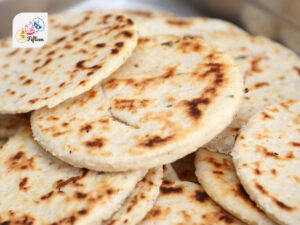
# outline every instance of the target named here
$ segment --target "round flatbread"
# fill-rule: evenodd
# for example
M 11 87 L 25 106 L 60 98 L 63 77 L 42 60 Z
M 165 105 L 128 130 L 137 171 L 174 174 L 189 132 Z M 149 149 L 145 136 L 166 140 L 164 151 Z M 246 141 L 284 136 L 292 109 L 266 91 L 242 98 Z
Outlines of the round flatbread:
M 140 39 L 137 48 L 123 66 L 101 85 L 96 87 L 87 93 L 51 109 L 44 108 L 32 114 L 31 121 L 33 132 L 36 139 L 44 148 L 59 158 L 75 166 L 88 168 L 100 171 L 121 171 L 150 168 L 174 161 L 194 151 L 200 146 L 208 142 L 226 127 L 231 122 L 239 107 L 243 92 L 243 81 L 239 71 L 231 59 L 217 49 L 206 44 L 201 38 L 168 36 L 158 36 Z
M 300 99 L 300 94 L 299 90 L 300 82 L 300 60 L 296 54 L 284 47 L 263 37 L 259 37 L 234 35 L 223 33 L 215 33 L 213 34 L 208 34 L 204 36 L 205 40 L 211 40 L 217 46 L 221 47 L 223 51 L 234 58 L 241 71 L 244 76 L 245 86 L 245 95 L 240 109 L 235 119 L 232 124 L 206 146 L 209 150 L 227 153 L 231 152 L 233 146 L 240 127 L 246 124 L 249 118 L 256 113 L 262 110 L 268 105 L 288 99 Z
M 0 224 L 30 224 L 35 225 L 58 224 L 64 224 L 68 225 L 73 224 L 100 224 L 102 220 L 107 219 L 120 207 L 122 203 L 145 173 L 144 171 L 138 171 L 123 173 L 103 173 L 93 172 L 86 169 L 78 169 L 70 166 L 63 162 L 58 160 L 44 150 L 32 139 L 30 127 L 26 126 L 19 131 L 15 136 L 11 137 L 8 141 L 0 150 L 0 158 L 1 162 L 0 175 L 1 182 L 0 189 L 0 196 L 1 200 L 0 211 Z
M 90 89 L 113 72 L 124 63 L 135 47 L 137 41 L 136 26 L 133 21 L 121 14 L 108 14 L 101 12 L 86 12 L 78 14 L 70 15 L 62 14 L 54 15 L 49 17 L 49 32 L 47 44 L 40 48 L 20 49 L 22 48 L 14 49 L 11 46 L 11 37 L 0 41 L 0 113 L 15 113 L 26 112 L 38 109 L 44 106 L 52 107 L 62 102 L 67 99 L 78 95 Z
M 159 194 L 159 189 L 161 185 L 163 176 L 163 170 L 161 166 L 156 168 L 149 170 L 148 174 L 137 184 L 134 190 L 126 200 L 119 211 L 116 212 L 111 218 L 102 225 L 123 225 L 125 224 L 134 225 L 140 222 L 152 208 Z
M 23 114 L 17 114 L 13 115 L 7 114 L 0 114 L 0 139 L 5 139 L 15 134 L 19 128 L 23 126 L 26 122 L 28 122 L 29 115 Z
M 287 100 L 276 105 L 270 106 L 263 111 L 253 116 L 245 127 L 241 129 L 239 136 L 232 152 L 233 160 L 239 178 L 244 187 L 254 201 L 272 218 L 280 224 L 285 224 L 294 225 L 300 223 L 300 132 L 300 101 Z
M 172 165 L 176 172 L 180 180 L 184 181 L 188 181 L 196 183 L 198 183 L 197 176 L 196 178 L 195 172 L 195 168 L 194 163 L 195 155 L 196 154 L 192 153 L 172 163 Z
M 218 204 L 227 211 L 247 224 L 252 225 L 275 225 L 275 223 L 266 216 L 263 211 L 256 207 L 256 204 L 251 200 L 241 184 L 237 176 L 230 156 L 219 153 L 211 152 L 201 147 L 196 153 L 195 161 L 196 171 L 196 175 L 200 183 L 209 196 Z
M 172 180 L 179 180 L 179 179 L 176 172 L 175 171 L 171 164 L 165 164 L 167 165 L 163 165 L 163 176 L 165 179 Z
M 164 180 L 160 190 L 160 194 L 154 207 L 140 224 L 141 225 L 166 225 L 189 224 L 211 224 L 216 225 L 223 224 L 221 225 L 230 224 L 230 225 L 237 224 L 244 224 L 227 213 L 212 201 L 209 197 L 199 185 L 191 182 L 175 181 Z

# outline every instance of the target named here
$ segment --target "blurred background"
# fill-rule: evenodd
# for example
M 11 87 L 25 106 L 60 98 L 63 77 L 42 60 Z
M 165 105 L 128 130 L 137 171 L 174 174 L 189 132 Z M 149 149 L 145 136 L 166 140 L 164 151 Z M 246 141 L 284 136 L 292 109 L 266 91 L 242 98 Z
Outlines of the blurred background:
M 105 9 L 139 9 L 162 10 L 174 13 L 184 17 L 203 16 L 214 17 L 228 20 L 240 26 L 253 34 L 266 36 L 280 42 L 296 51 L 300 55 L 300 0 L 0 0 L 0 38 L 10 35 L 11 33 L 12 20 L 15 15 L 21 12 L 46 12 L 50 13 L 67 12 L 78 12 L 86 10 Z

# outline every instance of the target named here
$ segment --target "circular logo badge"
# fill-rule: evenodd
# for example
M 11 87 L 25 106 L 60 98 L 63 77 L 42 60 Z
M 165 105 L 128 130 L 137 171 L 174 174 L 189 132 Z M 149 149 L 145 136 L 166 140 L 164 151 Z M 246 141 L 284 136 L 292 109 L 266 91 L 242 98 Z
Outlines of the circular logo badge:
M 45 25 L 43 20 L 41 18 L 37 17 L 33 19 L 33 24 L 36 31 L 40 32 L 44 30 L 45 29 Z

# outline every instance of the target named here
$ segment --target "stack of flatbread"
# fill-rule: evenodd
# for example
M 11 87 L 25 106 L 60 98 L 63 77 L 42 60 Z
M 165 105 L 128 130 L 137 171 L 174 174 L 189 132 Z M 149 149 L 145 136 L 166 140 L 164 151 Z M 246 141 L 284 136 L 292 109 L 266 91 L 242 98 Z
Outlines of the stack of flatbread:
M 59 14 L 49 16 L 49 32 L 48 43 L 41 48 L 29 49 L 11 49 L 11 38 L 0 40 L 0 141 L 0 165 L 0 225 L 79 225 L 206 224 L 252 224 L 261 225 L 282 224 L 293 225 L 300 224 L 300 111 L 300 60 L 292 51 L 265 38 L 251 36 L 241 29 L 223 20 L 204 18 L 181 18 L 168 13 L 143 11 L 109 12 L 96 11 L 70 15 Z

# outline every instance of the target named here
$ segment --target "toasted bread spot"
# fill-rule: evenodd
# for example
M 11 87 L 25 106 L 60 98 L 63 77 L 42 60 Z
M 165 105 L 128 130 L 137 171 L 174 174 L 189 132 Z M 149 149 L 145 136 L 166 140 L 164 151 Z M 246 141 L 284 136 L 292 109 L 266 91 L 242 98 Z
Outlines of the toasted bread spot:
M 298 74 L 300 77 L 300 68 L 296 66 L 293 67 L 293 68 Z
M 83 215 L 87 214 L 87 210 L 85 209 L 83 209 L 79 211 L 78 210 L 78 214 Z
M 6 55 L 8 57 L 12 56 L 18 53 L 19 51 L 19 49 L 17 49 L 11 52 Z
M 202 46 L 197 42 L 195 43 L 187 41 L 184 41 L 180 43 L 177 49 L 178 50 L 179 50 L 183 53 L 200 52 L 202 48 Z
M 51 87 L 49 86 L 45 88 L 45 92 L 48 93 L 51 89 Z
M 50 192 L 40 197 L 41 200 L 45 200 L 50 198 L 54 193 L 54 191 L 50 191 Z
M 65 40 L 67 38 L 64 36 L 59 38 L 53 43 L 56 44 L 57 44 Z
M 257 168 L 254 170 L 255 174 L 260 175 L 261 175 L 261 171 Z
M 267 82 L 259 82 L 261 83 L 256 83 L 254 87 L 256 88 L 254 89 L 257 89 L 265 86 L 269 86 L 269 83 Z
M 224 175 L 223 171 L 213 170 L 212 173 L 218 175 Z
M 149 38 L 141 37 L 138 39 L 138 45 L 146 43 L 150 41 L 150 39 Z
M 76 67 L 80 69 L 99 69 L 103 66 L 99 65 L 96 65 L 89 67 L 84 66 L 85 60 L 80 60 L 82 61 L 77 62 Z
M 295 156 L 293 152 L 294 151 L 289 151 L 286 155 L 285 157 L 288 159 L 292 159 L 296 157 Z M 300 147 L 300 146 L 299 145 L 299 147 Z
M 123 31 L 122 33 L 124 36 L 129 38 L 133 36 L 133 34 L 129 31 Z
M 267 195 L 268 195 L 267 189 L 266 191 L 263 186 L 256 182 L 255 185 L 255 186 L 262 194 Z
M 104 144 L 104 139 L 102 138 L 97 138 L 95 139 L 90 141 L 86 141 L 85 144 L 87 147 L 94 148 L 102 148 Z
M 88 170 L 84 169 L 82 169 L 82 174 L 81 176 L 77 176 L 71 177 L 65 180 L 58 180 L 56 184 L 56 189 L 60 189 L 68 185 L 71 185 L 76 187 L 81 186 L 83 186 L 83 184 L 79 183 L 80 180 L 85 177 L 88 172 Z
M 219 221 L 223 221 L 228 224 L 233 223 L 234 223 L 234 220 L 230 217 L 228 215 L 224 215 L 219 217 Z
M 161 186 L 160 189 L 161 194 L 166 194 L 164 195 L 169 194 L 176 194 L 181 193 L 183 192 L 183 188 L 181 186 L 173 187 L 169 187 Z
M 116 45 L 115 46 L 119 48 L 123 47 L 124 45 L 124 43 L 122 42 L 118 42 L 114 44 Z
M 174 136 L 172 135 L 170 136 L 168 136 L 164 138 L 158 137 L 160 136 L 155 136 L 150 138 L 144 142 L 143 141 L 140 145 L 148 147 L 154 147 L 161 144 L 164 144 L 170 140 L 174 138 Z
M 3 225 L 36 225 L 35 220 L 32 216 L 28 215 L 25 214 L 17 217 L 15 217 L 13 213 L 11 214 L 10 215 L 10 219 L 3 222 L 2 221 L 0 216 L 0 224 Z
M 209 99 L 207 98 L 203 99 L 199 98 L 197 98 L 190 101 L 187 101 L 186 104 L 189 108 L 189 113 L 192 117 L 196 119 L 200 118 L 202 113 L 200 109 L 198 107 L 199 103 L 200 104 L 208 105 L 209 103 Z
M 263 120 L 270 119 L 272 119 L 273 121 L 274 117 L 269 114 L 265 112 L 262 112 L 261 114 L 263 118 Z
M 277 170 L 275 169 L 271 169 L 271 173 L 274 175 L 277 175 Z
M 86 193 L 78 192 L 75 194 L 75 197 L 79 199 L 83 199 L 87 197 L 87 194 Z
M 300 147 L 300 142 L 290 142 L 289 145 L 291 145 L 293 147 Z
M 144 99 L 139 100 L 133 99 L 115 99 L 114 102 L 114 107 L 117 109 L 122 110 L 126 110 L 135 113 L 139 110 L 138 109 L 147 107 L 150 100 Z
M 134 207 L 138 202 L 138 196 L 136 195 L 135 194 L 134 198 L 132 198 L 130 202 L 130 206 L 128 206 L 127 211 L 128 214 Z
M 34 81 L 32 79 L 28 79 L 25 81 L 24 82 L 22 85 L 25 85 L 23 86 L 28 85 L 29 85 Z
M 127 10 L 129 11 L 125 11 L 131 14 L 136 14 L 134 15 L 142 16 L 148 18 L 153 17 L 153 14 L 151 12 L 147 11 L 133 10 Z
M 59 86 L 61 89 L 64 85 L 65 87 L 66 82 L 61 82 L 63 83 L 59 84 Z
M 33 50 L 31 49 L 27 49 L 25 52 L 25 54 L 27 54 L 31 52 Z
M 35 169 L 34 164 L 34 159 L 33 157 L 29 158 L 28 159 L 26 155 L 24 152 L 20 151 L 12 157 L 7 160 L 6 164 L 10 171 L 19 172 L 17 171 L 28 170 L 33 170 Z
M 88 71 L 87 76 L 90 76 L 94 74 L 94 72 L 92 71 L 90 72 L 89 73 Z
M 264 58 L 260 57 L 254 57 L 252 61 L 251 62 L 251 70 L 254 72 L 258 73 L 262 72 L 262 70 L 259 66 L 259 64 L 262 60 Z
M 263 153 L 265 156 L 270 157 L 279 158 L 278 153 L 269 151 L 268 150 L 267 148 L 263 146 L 258 145 L 256 146 L 256 150 L 257 150 Z
M 167 180 L 163 180 L 162 184 L 165 185 L 170 185 L 174 184 L 174 182 Z
M 48 58 L 44 63 L 44 64 L 40 66 L 35 68 L 33 71 L 34 72 L 38 71 L 39 70 L 44 67 L 50 63 L 51 63 L 52 59 L 53 58 Z
M 65 134 L 69 133 L 69 131 L 65 131 L 61 132 L 57 132 L 53 133 L 52 137 L 53 136 L 54 137 L 58 137 Z
M 112 49 L 111 52 L 111 54 L 115 54 L 119 53 L 119 50 L 115 48 L 116 49 Z
M 28 101 L 29 103 L 34 104 L 40 99 L 38 98 L 34 98 L 36 99 L 32 99 Z
M 52 50 L 48 52 L 47 55 L 47 56 L 51 56 L 51 55 L 55 54 L 55 50 Z M 38 60 L 37 64 L 39 62 Z
M 80 129 L 80 133 L 81 132 L 89 133 L 90 129 L 91 131 L 92 129 L 93 128 L 91 124 L 87 124 L 83 125 Z
M 28 187 L 26 187 L 27 181 L 28 183 L 28 178 L 26 177 L 24 178 L 23 178 L 19 184 L 19 189 L 25 191 L 27 191 Z
M 102 48 L 106 46 L 106 44 L 104 43 L 99 43 L 95 45 L 97 48 Z
M 54 116 L 50 116 L 46 119 L 49 121 L 58 121 L 59 119 L 59 118 Z
M 206 199 L 207 201 L 209 197 L 208 196 L 205 192 L 200 191 L 196 191 L 194 198 L 198 201 L 202 203 L 206 201 Z
M 282 202 L 274 198 L 272 198 L 273 200 L 277 205 L 278 206 L 282 209 L 289 211 L 291 211 L 295 208 L 289 206 Z
M 167 22 L 168 24 L 176 26 L 183 26 L 192 25 L 192 21 L 190 20 L 174 19 L 168 19 Z

